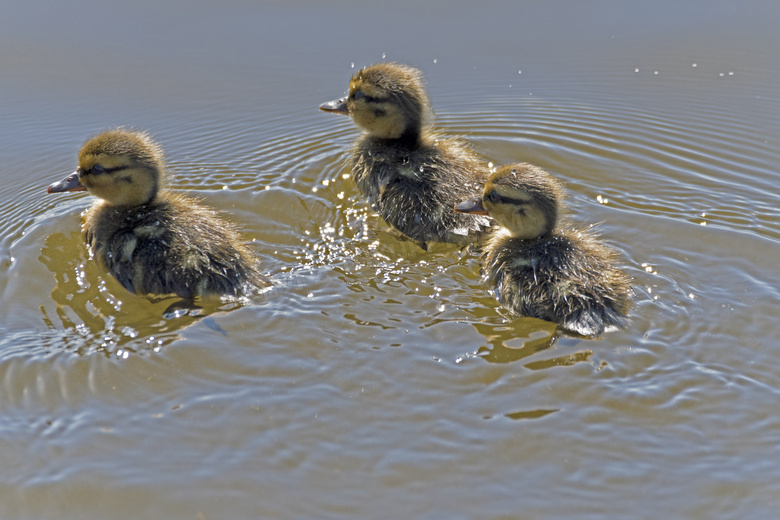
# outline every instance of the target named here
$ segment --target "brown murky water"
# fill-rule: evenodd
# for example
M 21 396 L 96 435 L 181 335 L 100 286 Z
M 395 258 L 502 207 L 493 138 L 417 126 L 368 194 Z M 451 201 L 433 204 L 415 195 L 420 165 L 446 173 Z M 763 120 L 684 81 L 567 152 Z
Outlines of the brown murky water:
M 477 6 L 408 2 L 137 2 L 118 4 L 13 0 L 0 19 L 0 165 L 4 187 L 0 212 L 0 517 L 9 519 L 480 518 L 774 518 L 780 508 L 780 342 L 777 338 L 780 277 L 780 111 L 779 4 L 769 1 L 727 2 L 480 2 Z M 385 59 L 404 62 L 424 70 L 440 129 L 468 138 L 494 164 L 526 159 L 547 168 L 567 183 L 573 219 L 600 224 L 604 238 L 625 254 L 625 268 L 637 280 L 631 329 L 592 341 L 564 338 L 551 343 L 547 323 L 508 316 L 480 284 L 478 259 L 451 246 L 425 252 L 385 231 L 344 173 L 340 162 L 358 131 L 349 120 L 317 112 L 318 104 L 342 95 L 355 68 Z M 206 317 L 162 318 L 167 304 L 130 295 L 89 260 L 79 233 L 79 217 L 90 201 L 84 195 L 46 196 L 44 187 L 74 169 L 77 149 L 87 137 L 116 124 L 151 130 L 167 151 L 174 187 L 196 193 L 240 222 L 278 288 L 257 304 L 209 308 Z

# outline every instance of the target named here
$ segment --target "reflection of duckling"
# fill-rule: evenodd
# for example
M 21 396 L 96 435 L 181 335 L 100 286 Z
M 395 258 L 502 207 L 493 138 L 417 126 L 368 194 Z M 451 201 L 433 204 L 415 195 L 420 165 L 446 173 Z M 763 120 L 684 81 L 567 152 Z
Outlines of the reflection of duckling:
M 77 171 L 64 180 L 49 186 L 47 192 L 86 191 L 102 200 L 96 201 L 86 214 L 83 229 L 85 238 L 93 253 L 111 274 L 127 289 L 138 294 L 163 295 L 175 294 L 186 299 L 222 295 L 238 296 L 249 294 L 271 284 L 259 272 L 251 252 L 241 241 L 237 231 L 214 211 L 183 195 L 160 189 L 165 169 L 161 148 L 145 133 L 116 129 L 102 133 L 86 142 L 80 151 Z
M 431 116 L 429 102 L 420 70 L 394 63 L 384 63 L 361 69 L 351 78 L 348 97 L 321 105 L 320 110 L 351 116 L 356 124 L 368 132 L 354 144 L 351 160 L 353 176 L 358 186 L 369 198 L 383 218 L 401 232 L 417 241 L 424 249 L 426 242 L 449 242 L 463 245 L 476 240 L 481 232 L 489 226 L 489 221 L 481 216 L 456 214 L 452 209 L 455 203 L 481 189 L 489 173 L 487 165 L 461 141 L 456 139 L 439 139 L 428 130 L 426 122 Z
M 629 277 L 614 266 L 619 257 L 616 251 L 598 242 L 594 235 L 581 230 L 563 230 L 558 227 L 558 213 L 563 190 L 559 183 L 544 170 L 529 164 L 517 164 L 504 167 L 492 175 L 485 187 L 482 198 L 457 204 L 455 210 L 459 212 L 490 214 L 500 227 L 485 245 L 484 276 L 495 289 L 496 296 L 501 303 L 518 314 L 556 322 L 564 329 L 588 336 L 621 329 L 628 325 L 627 312 L 632 294 Z

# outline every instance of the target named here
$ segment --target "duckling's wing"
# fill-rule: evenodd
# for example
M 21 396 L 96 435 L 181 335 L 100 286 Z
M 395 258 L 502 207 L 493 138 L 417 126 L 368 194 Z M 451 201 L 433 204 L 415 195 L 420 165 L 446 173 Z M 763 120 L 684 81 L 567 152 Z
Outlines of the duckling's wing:
M 86 235 L 87 243 L 94 254 L 106 269 L 124 288 L 133 293 L 138 293 L 136 285 L 138 274 L 147 271 L 144 269 L 137 269 L 133 255 L 138 244 L 138 240 L 135 234 L 122 228 L 106 237 L 98 237 L 91 228 L 86 228 Z
M 135 287 L 133 282 L 134 278 L 132 266 L 125 268 L 115 265 L 110 265 L 109 271 L 123 287 L 132 293 L 136 293 Z

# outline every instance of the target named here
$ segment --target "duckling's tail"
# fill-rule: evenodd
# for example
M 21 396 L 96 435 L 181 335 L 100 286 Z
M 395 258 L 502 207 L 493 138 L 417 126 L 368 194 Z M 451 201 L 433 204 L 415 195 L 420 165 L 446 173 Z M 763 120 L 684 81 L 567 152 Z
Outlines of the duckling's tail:
M 576 310 L 564 320 L 561 326 L 565 329 L 584 336 L 593 336 L 604 333 L 615 332 L 627 328 L 630 322 L 629 318 L 623 314 L 608 306 L 598 308 L 585 308 Z

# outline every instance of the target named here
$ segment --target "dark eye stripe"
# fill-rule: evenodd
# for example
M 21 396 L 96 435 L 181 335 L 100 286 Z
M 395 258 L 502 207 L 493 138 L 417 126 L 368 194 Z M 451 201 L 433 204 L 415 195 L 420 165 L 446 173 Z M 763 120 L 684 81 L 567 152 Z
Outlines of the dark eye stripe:
M 128 168 L 125 166 L 121 166 L 110 168 L 105 168 L 99 165 L 96 165 L 88 170 L 83 169 L 79 167 L 79 173 L 86 175 L 97 175 L 110 174 Z
M 504 203 L 516 205 L 520 206 L 524 206 L 529 204 L 529 202 L 524 200 L 509 197 L 501 196 L 499 194 L 499 200 Z

